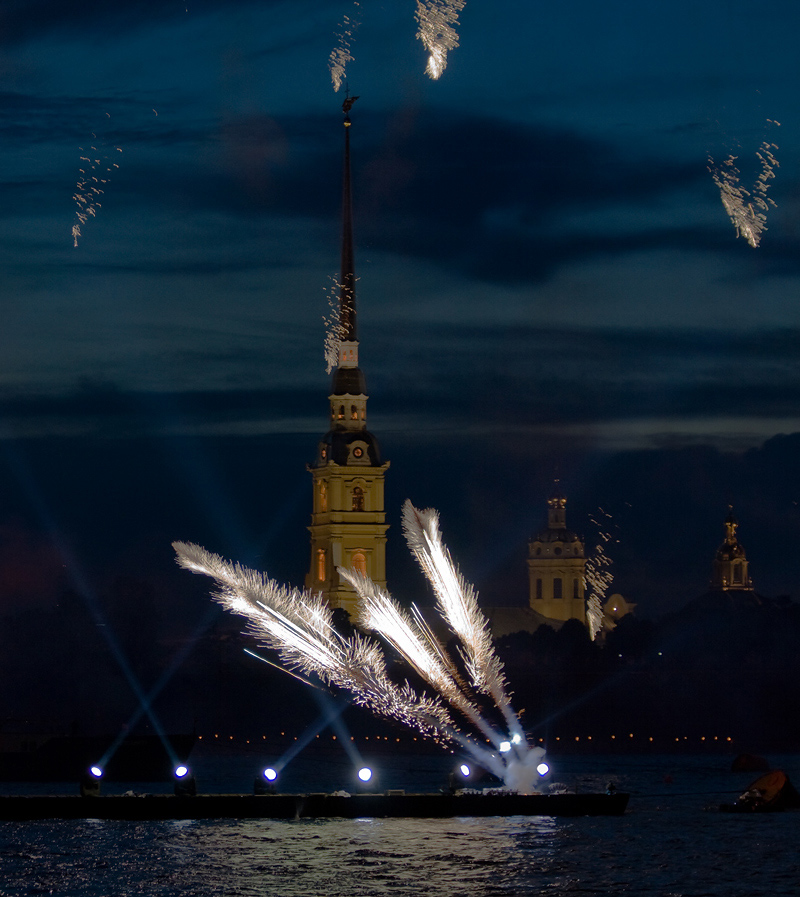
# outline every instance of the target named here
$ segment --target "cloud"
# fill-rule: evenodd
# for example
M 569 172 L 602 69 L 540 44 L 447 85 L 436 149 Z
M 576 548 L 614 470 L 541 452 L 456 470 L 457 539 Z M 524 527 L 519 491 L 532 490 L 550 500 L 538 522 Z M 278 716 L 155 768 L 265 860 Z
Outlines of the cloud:
M 0 18 L 0 42 L 10 45 L 55 33 L 60 35 L 115 34 L 137 28 L 152 28 L 166 22 L 188 17 L 189 4 L 167 0 L 119 0 L 111 4 L 103 0 L 89 0 L 76 4 L 63 0 L 5 0 Z M 230 9 L 233 4 L 214 0 L 190 0 L 192 16 L 202 15 L 212 11 Z M 280 7 L 281 0 L 236 0 L 235 6 Z
M 777 430 L 795 430 L 800 384 L 793 374 L 800 365 L 800 333 L 723 334 L 718 332 L 683 332 L 555 330 L 536 327 L 424 326 L 405 324 L 383 332 L 372 324 L 363 334 L 371 425 L 377 434 L 413 432 L 416 440 L 453 440 L 457 435 L 482 440 L 504 434 L 523 440 L 526 433 L 556 441 L 587 440 L 596 445 L 692 444 L 702 440 L 739 447 L 755 444 Z M 322 435 L 327 425 L 327 378 L 307 366 L 285 369 L 266 364 L 256 342 L 249 354 L 221 352 L 218 357 L 203 352 L 184 362 L 195 374 L 185 377 L 186 388 L 170 392 L 88 379 L 67 391 L 26 395 L 7 392 L 0 404 L 6 437 L 89 434 L 114 439 L 162 434 L 241 435 L 310 433 Z M 227 381 L 218 385 L 213 371 L 217 366 L 227 371 Z M 397 353 L 398 343 L 409 348 Z

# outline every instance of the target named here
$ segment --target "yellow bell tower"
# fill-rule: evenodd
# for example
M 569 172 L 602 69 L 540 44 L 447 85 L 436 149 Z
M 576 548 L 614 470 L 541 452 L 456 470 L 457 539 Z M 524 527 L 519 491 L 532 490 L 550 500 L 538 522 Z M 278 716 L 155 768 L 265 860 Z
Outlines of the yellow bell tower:
M 384 477 L 390 463 L 382 461 L 378 440 L 367 430 L 367 395 L 364 375 L 358 365 L 358 340 L 357 336 L 350 163 L 350 110 L 356 98 L 347 96 L 343 104 L 345 137 L 342 214 L 342 257 L 340 275 L 338 364 L 333 374 L 330 402 L 330 429 L 318 445 L 316 460 L 309 467 L 313 481 L 313 506 L 310 526 L 311 542 L 310 570 L 305 580 L 306 588 L 323 593 L 333 608 L 343 608 L 353 615 L 357 596 L 351 586 L 340 578 L 337 568 L 354 568 L 367 575 L 382 587 L 386 586 L 385 555 L 386 533 L 384 502 Z
M 537 534 L 529 543 L 529 554 L 527 562 L 529 574 L 529 601 L 531 608 L 547 618 L 562 622 L 575 617 L 586 625 L 585 590 L 585 570 L 586 564 L 583 541 L 580 537 L 566 528 L 566 498 L 560 491 L 556 480 L 554 490 L 547 502 L 548 508 L 548 527 Z

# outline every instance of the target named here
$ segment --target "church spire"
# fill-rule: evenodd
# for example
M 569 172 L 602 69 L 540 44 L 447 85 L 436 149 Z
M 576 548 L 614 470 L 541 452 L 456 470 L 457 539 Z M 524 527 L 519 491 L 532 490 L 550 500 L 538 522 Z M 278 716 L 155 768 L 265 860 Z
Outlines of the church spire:
M 353 235 L 350 148 L 350 132 L 351 122 L 349 113 L 357 97 L 349 97 L 349 91 L 343 103 L 345 142 L 343 168 L 342 214 L 342 237 L 340 274 L 339 317 L 342 342 L 357 342 L 357 332 Z M 340 351 L 340 364 L 343 356 Z
M 308 589 L 322 594 L 332 607 L 355 612 L 357 597 L 351 585 L 339 575 L 339 568 L 352 568 L 368 576 L 381 588 L 386 588 L 385 555 L 386 530 L 384 503 L 384 477 L 390 463 L 382 460 L 378 440 L 367 428 L 366 415 L 367 397 L 364 374 L 359 367 L 356 322 L 355 284 L 350 156 L 350 110 L 356 98 L 348 95 L 343 104 L 345 136 L 342 200 L 342 232 L 339 317 L 340 331 L 338 362 L 333 374 L 330 402 L 330 429 L 318 444 L 316 460 L 309 466 L 313 481 L 313 505 L 310 528 L 311 544 L 310 566 L 305 583 Z

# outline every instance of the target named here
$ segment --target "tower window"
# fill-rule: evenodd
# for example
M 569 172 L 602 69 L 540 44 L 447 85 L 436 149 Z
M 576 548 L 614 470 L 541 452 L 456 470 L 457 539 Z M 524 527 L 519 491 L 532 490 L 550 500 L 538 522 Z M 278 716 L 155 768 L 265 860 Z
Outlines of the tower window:
M 351 409 L 351 420 L 358 420 L 358 410 L 356 406 L 352 404 Z
M 563 599 L 563 583 L 562 578 L 553 578 L 553 599 Z
M 321 482 L 319 486 L 319 509 L 322 513 L 327 511 L 327 487 L 325 483 Z
M 362 551 L 355 551 L 351 557 L 351 567 L 366 577 L 367 574 L 366 557 Z
M 326 578 L 326 554 L 325 549 L 317 549 L 317 578 L 319 582 L 324 582 Z
M 339 420 L 343 420 L 345 415 L 345 410 L 344 405 L 340 405 L 342 406 L 339 406 L 338 417 Z
M 734 584 L 741 584 L 743 580 L 742 573 L 742 567 L 739 563 L 733 566 L 733 574 L 732 578 Z
M 362 488 L 358 486 L 353 488 L 352 495 L 352 511 L 364 511 L 364 492 Z
M 543 597 L 543 582 L 541 578 L 537 578 L 535 582 L 535 598 L 541 600 Z

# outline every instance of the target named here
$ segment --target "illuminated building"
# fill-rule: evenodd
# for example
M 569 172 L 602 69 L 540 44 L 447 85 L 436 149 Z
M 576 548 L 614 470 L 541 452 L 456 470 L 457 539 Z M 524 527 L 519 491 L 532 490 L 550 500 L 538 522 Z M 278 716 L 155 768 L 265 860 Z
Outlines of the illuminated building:
M 566 498 L 560 491 L 556 481 L 556 488 L 548 499 L 548 525 L 530 541 L 527 563 L 529 575 L 529 606 L 548 621 L 562 622 L 574 618 L 586 624 L 586 611 L 584 598 L 586 562 L 582 538 L 566 528 Z
M 306 588 L 322 592 L 333 608 L 343 608 L 352 614 L 356 605 L 356 595 L 351 586 L 339 578 L 337 567 L 353 568 L 367 575 L 381 587 L 386 587 L 385 556 L 386 530 L 384 503 L 384 477 L 390 463 L 382 461 L 378 440 L 367 430 L 367 397 L 364 373 L 359 368 L 354 263 L 350 158 L 350 109 L 354 99 L 348 98 L 343 105 L 345 136 L 342 213 L 342 253 L 340 274 L 338 363 L 333 373 L 330 401 L 330 428 L 318 445 L 316 459 L 309 467 L 313 481 L 313 503 L 310 530 L 310 568 L 305 580 Z
M 748 563 L 743 546 L 739 543 L 736 533 L 738 523 L 730 507 L 729 512 L 725 520 L 725 539 L 717 551 L 713 562 L 712 573 L 712 589 L 718 590 L 753 591 L 752 583 L 748 570 Z

